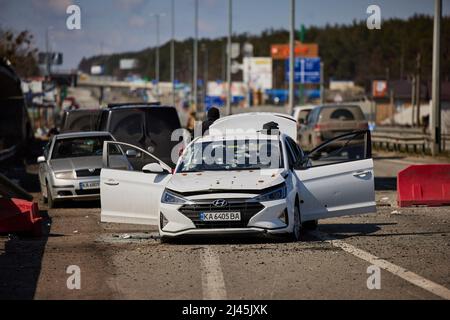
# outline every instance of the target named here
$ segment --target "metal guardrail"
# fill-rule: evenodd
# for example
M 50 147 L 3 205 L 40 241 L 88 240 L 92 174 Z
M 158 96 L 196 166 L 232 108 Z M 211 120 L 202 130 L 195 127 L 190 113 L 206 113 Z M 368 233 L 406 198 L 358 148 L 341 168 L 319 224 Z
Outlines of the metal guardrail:
M 432 140 L 430 135 L 417 128 L 377 128 L 372 134 L 372 140 L 374 148 L 385 149 L 389 151 L 409 152 L 420 153 L 428 153 L 431 149 Z M 450 150 L 449 146 L 450 144 L 450 134 L 443 134 L 441 143 L 442 151 L 446 151 Z

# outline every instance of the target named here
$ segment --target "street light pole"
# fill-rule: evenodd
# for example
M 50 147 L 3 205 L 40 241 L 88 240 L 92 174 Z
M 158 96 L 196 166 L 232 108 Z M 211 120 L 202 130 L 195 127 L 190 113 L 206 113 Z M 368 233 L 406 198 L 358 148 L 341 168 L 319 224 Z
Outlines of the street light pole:
M 440 49 L 441 35 L 441 28 L 442 6 L 442 0 L 435 0 L 434 32 L 433 39 L 433 56 L 432 79 L 432 97 L 431 120 L 432 148 L 431 146 L 432 155 L 435 156 L 441 151 L 441 110 L 440 99 L 441 94 L 440 63 L 441 47 Z
M 172 105 L 174 106 L 176 105 L 175 78 L 175 0 L 172 0 L 171 3 L 171 56 L 171 71 L 172 93 Z
M 194 110 L 197 111 L 198 109 L 198 82 L 197 84 L 198 78 L 198 18 L 199 20 L 198 13 L 198 0 L 194 0 L 195 2 L 195 33 L 193 51 L 193 100 Z
M 231 91 L 232 85 L 231 80 L 232 82 L 231 75 L 231 50 L 232 42 L 231 44 L 232 36 L 232 0 L 228 0 L 228 6 L 229 4 L 228 13 L 228 20 L 229 24 L 228 29 L 227 53 L 227 115 L 231 115 L 232 114 L 231 103 L 232 95 Z
M 291 0 L 291 6 L 290 11 L 291 9 L 290 24 L 290 41 L 289 45 L 290 49 L 289 72 L 289 97 L 288 114 L 292 114 L 294 108 L 295 100 L 295 94 L 294 79 L 295 57 L 295 0 Z
M 156 96 L 159 101 L 159 90 L 160 70 L 160 59 L 159 55 L 160 43 L 160 17 L 162 17 L 165 15 L 162 13 L 155 13 L 150 16 L 155 17 L 156 21 L 156 43 L 155 72 L 156 92 Z

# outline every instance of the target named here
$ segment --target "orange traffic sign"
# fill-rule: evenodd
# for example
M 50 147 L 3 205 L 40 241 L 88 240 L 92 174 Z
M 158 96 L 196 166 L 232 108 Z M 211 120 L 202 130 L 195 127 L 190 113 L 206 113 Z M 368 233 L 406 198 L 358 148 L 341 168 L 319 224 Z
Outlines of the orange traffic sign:
M 319 48 L 318 44 L 312 43 L 303 43 L 297 42 L 295 48 L 295 56 L 297 57 L 314 58 L 319 56 Z M 288 44 L 277 44 L 271 46 L 271 55 L 273 59 L 284 60 L 289 58 L 290 50 Z

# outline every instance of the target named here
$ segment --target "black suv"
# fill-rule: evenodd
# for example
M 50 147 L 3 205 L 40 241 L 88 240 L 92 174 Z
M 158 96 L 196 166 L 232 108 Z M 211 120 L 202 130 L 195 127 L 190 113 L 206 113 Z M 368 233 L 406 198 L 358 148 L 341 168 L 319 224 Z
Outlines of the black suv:
M 169 165 L 175 167 L 176 163 L 172 162 L 171 158 L 172 150 L 182 141 L 182 137 L 177 141 L 172 141 L 172 134 L 174 130 L 182 128 L 181 126 L 177 111 L 174 107 L 162 106 L 158 104 L 133 103 L 131 104 L 119 104 L 109 105 L 107 109 L 102 110 L 98 120 L 97 130 L 110 132 L 114 136 L 117 141 L 131 144 L 139 147 L 151 153 Z
M 98 121 L 99 116 L 101 111 L 100 109 L 88 110 L 90 109 L 83 109 L 79 110 L 75 110 L 65 111 L 62 118 L 61 125 L 60 129 L 61 133 L 77 132 L 84 131 L 95 131 Z

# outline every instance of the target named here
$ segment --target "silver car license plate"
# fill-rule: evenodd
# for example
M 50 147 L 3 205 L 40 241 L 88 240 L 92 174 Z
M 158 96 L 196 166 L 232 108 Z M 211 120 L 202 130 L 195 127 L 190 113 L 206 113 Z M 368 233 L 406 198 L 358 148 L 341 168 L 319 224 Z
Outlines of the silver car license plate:
M 228 221 L 241 221 L 241 213 L 239 212 L 211 212 L 207 213 L 201 213 L 200 216 L 200 220 L 205 222 L 209 222 L 209 221 L 213 222 Z
M 82 182 L 84 183 L 80 183 L 80 188 L 81 190 L 98 189 L 100 188 L 100 183 L 98 182 Z

